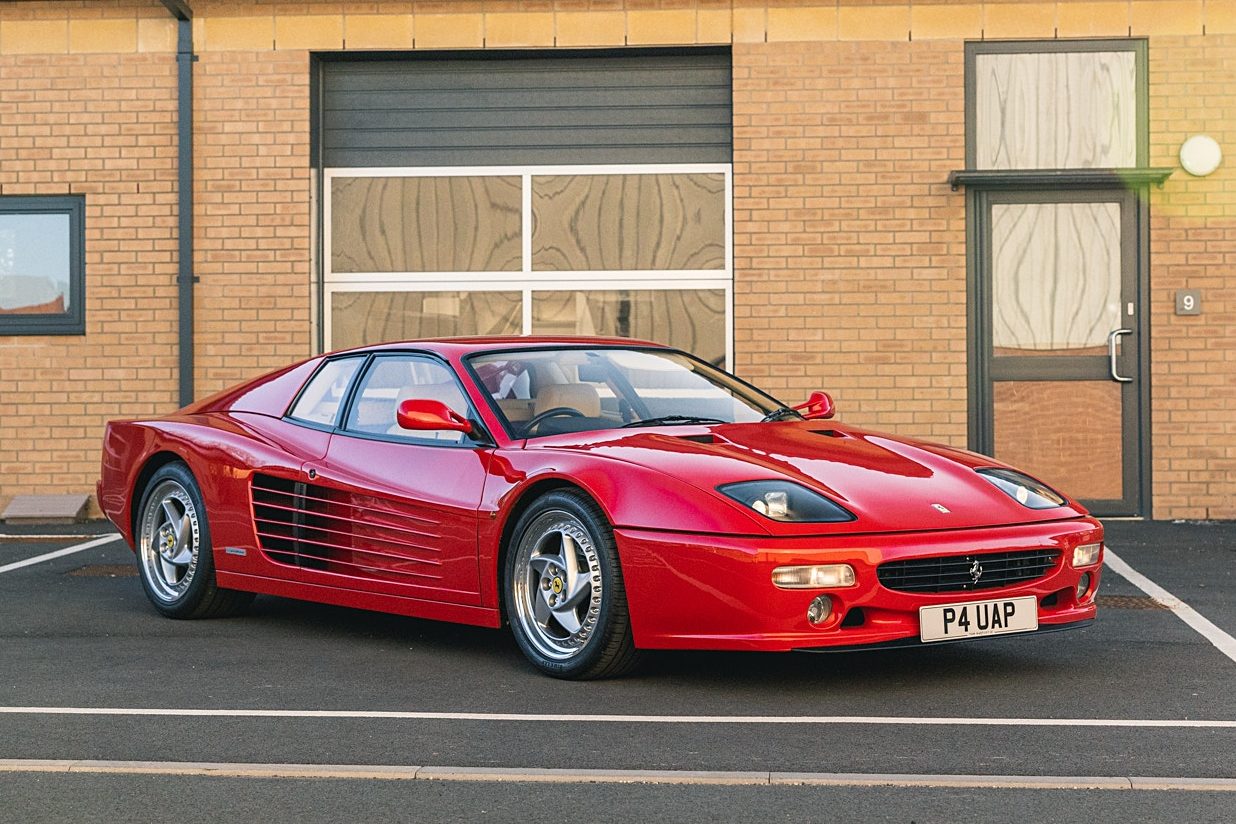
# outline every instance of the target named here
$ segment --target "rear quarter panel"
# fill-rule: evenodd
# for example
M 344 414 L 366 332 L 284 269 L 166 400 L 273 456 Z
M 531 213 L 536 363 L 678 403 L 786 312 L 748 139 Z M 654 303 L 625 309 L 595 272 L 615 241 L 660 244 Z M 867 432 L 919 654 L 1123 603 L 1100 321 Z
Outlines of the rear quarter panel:
M 186 463 L 197 481 L 208 513 L 217 569 L 227 569 L 253 562 L 256 552 L 245 558 L 222 554 L 222 546 L 253 547 L 255 543 L 249 504 L 249 480 L 254 470 L 283 475 L 298 473 L 303 462 L 326 454 L 329 432 L 292 425 L 266 415 L 209 413 L 193 415 L 179 415 L 155 421 L 110 422 L 105 435 L 99 494 L 100 507 L 131 546 L 134 542 L 133 519 L 143 493 L 143 471 L 152 465 L 152 460 L 176 459 Z

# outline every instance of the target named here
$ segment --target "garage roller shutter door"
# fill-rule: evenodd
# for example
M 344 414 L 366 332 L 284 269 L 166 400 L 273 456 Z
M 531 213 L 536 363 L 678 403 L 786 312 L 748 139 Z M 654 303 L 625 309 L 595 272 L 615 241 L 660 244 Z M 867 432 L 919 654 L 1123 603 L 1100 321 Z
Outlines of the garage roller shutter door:
M 699 50 L 690 52 L 642 51 L 563 55 L 429 56 L 414 58 L 322 61 L 319 137 L 324 167 L 528 166 L 564 164 L 727 163 L 731 160 L 731 73 L 729 52 Z

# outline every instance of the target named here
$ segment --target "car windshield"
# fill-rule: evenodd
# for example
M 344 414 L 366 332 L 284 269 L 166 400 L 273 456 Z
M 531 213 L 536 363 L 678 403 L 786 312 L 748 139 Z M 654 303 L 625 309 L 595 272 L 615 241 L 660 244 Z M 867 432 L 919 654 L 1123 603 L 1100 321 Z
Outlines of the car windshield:
M 673 350 L 621 348 L 562 348 L 556 349 L 511 351 L 474 356 L 468 360 L 482 386 L 492 399 L 510 435 L 521 438 L 626 427 L 720 423 L 758 422 L 782 407 L 777 401 L 704 362 Z

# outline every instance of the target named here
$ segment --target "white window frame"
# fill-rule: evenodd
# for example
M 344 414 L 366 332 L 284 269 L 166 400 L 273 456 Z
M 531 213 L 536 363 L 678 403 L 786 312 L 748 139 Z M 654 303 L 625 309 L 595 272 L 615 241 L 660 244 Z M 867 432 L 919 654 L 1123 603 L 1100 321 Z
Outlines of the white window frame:
M 726 369 L 733 369 L 733 191 L 732 164 L 614 164 L 600 165 L 448 167 L 331 167 L 323 171 L 323 297 L 321 311 L 324 341 L 328 351 L 332 345 L 332 299 L 334 292 L 360 292 L 519 291 L 522 295 L 522 335 L 532 333 L 532 293 L 536 291 L 593 290 L 625 290 L 656 291 L 722 289 L 725 295 L 725 347 Z M 662 175 L 666 174 L 723 174 L 724 184 L 724 265 L 722 269 L 694 270 L 625 270 L 533 271 L 532 267 L 532 177 L 554 175 Z M 521 176 L 522 206 L 521 237 L 521 269 L 508 272 L 364 272 L 336 273 L 332 271 L 332 183 L 334 178 L 379 177 L 478 177 Z

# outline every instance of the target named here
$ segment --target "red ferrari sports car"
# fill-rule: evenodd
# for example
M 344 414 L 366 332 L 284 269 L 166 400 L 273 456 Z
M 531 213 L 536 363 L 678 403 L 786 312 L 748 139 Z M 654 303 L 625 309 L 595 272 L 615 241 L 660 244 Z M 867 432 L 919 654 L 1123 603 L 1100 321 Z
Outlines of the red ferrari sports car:
M 610 677 L 630 669 L 641 649 L 814 650 L 939 642 L 1071 627 L 1093 620 L 1102 556 L 1102 528 L 1080 505 L 1031 477 L 982 455 L 834 424 L 832 400 L 822 391 L 795 408 L 686 353 L 650 343 L 598 338 L 477 338 L 385 344 L 318 356 L 236 387 L 155 420 L 113 422 L 107 426 L 98 494 L 101 507 L 135 550 L 142 585 L 158 612 L 176 619 L 234 614 L 260 593 L 491 627 L 509 626 L 527 659 L 548 675 L 570 678 Z

